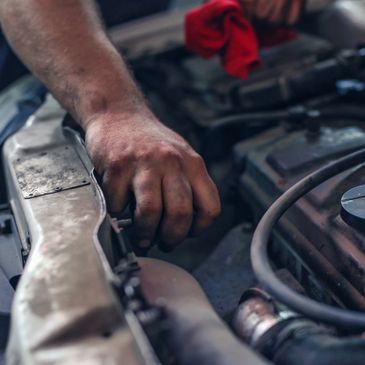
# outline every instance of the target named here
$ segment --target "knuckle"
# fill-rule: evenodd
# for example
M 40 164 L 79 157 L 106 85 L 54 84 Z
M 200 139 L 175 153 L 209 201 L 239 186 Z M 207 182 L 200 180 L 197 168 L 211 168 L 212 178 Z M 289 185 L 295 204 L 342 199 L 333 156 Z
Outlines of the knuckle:
M 147 148 L 143 148 L 145 149 L 141 149 L 138 154 L 138 159 L 142 161 L 147 162 L 147 163 L 152 161 L 156 158 L 156 154 L 154 150 Z
M 191 219 L 192 213 L 191 209 L 189 207 L 179 206 L 179 207 L 172 208 L 168 214 L 171 220 L 174 221 L 186 221 L 190 219 Z
M 205 168 L 205 163 L 203 159 L 199 154 L 195 153 L 194 153 L 192 157 L 192 160 L 197 168 L 197 169 L 202 170 L 206 169 Z
M 138 154 L 138 158 L 142 161 L 146 163 L 150 163 L 158 161 L 159 162 L 163 161 L 166 162 L 174 161 L 182 159 L 181 158 L 181 156 L 178 150 L 172 146 L 166 146 L 162 145 L 156 146 L 156 145 L 152 147 L 154 148 L 146 148 L 142 150 L 140 150 Z
M 148 201 L 141 202 L 138 206 L 138 216 L 148 217 L 149 216 L 154 216 L 160 213 L 160 205 L 156 202 L 152 200 L 146 200 Z
M 112 176 L 118 175 L 130 165 L 132 158 L 129 154 L 123 154 L 116 157 L 110 157 L 108 158 L 106 164 L 107 170 Z
M 181 158 L 181 156 L 177 149 L 172 146 L 164 146 L 160 148 L 159 154 L 162 159 L 166 161 L 173 161 L 180 160 Z

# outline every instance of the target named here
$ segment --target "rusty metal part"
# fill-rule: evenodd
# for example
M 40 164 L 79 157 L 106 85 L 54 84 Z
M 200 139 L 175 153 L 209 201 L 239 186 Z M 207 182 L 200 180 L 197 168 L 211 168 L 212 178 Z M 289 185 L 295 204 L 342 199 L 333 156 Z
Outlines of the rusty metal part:
M 123 309 L 112 287 L 119 282 L 111 269 L 103 248 L 108 252 L 108 234 L 110 227 L 106 219 L 105 203 L 102 195 L 93 177 L 89 178 L 92 184 L 75 186 L 74 188 L 32 198 L 25 200 L 14 162 L 38 151 L 52 151 L 57 146 L 71 146 L 69 158 L 83 161 L 79 168 L 84 170 L 79 176 L 85 176 L 92 167 L 85 150 L 75 134 L 61 128 L 64 112 L 53 99 L 49 98 L 36 114 L 29 119 L 25 127 L 7 141 L 3 151 L 8 191 L 19 230 L 26 233 L 30 238 L 31 250 L 21 279 L 18 286 L 13 304 L 10 340 L 7 350 L 7 364 L 91 364 L 119 364 L 124 363 L 133 365 L 158 364 L 157 360 L 132 312 Z M 54 164 L 47 163 L 44 173 L 52 176 L 55 170 Z
M 245 293 L 240 304 L 235 313 L 232 323 L 236 334 L 250 346 L 255 347 L 255 346 L 265 333 L 282 321 L 287 319 L 296 317 L 298 315 L 285 308 L 279 308 L 266 293 L 258 289 L 251 289 Z

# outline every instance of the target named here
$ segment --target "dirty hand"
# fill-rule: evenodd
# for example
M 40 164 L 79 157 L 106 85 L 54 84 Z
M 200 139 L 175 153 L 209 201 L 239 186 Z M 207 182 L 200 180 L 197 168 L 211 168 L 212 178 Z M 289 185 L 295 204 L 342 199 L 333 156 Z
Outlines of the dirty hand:
M 304 0 L 240 0 L 249 18 L 259 20 L 265 21 L 274 24 L 280 24 L 291 25 L 295 24 L 298 20 L 300 16 L 302 9 Z
M 127 115 L 120 113 L 103 115 L 90 122 L 86 129 L 86 141 L 88 150 L 97 171 L 102 177 L 102 183 L 109 209 L 116 212 L 120 211 L 126 206 L 131 193 L 134 193 L 136 205 L 134 219 L 133 238 L 140 247 L 147 247 L 156 239 L 166 249 L 172 248 L 190 234 L 196 235 L 202 232 L 220 212 L 220 202 L 217 190 L 208 174 L 203 160 L 189 145 L 184 139 L 163 125 L 150 111 L 146 110 L 137 114 Z
M 56 98 L 71 114 L 85 131 L 87 148 L 97 171 L 101 176 L 104 190 L 110 210 L 121 211 L 127 203 L 130 193 L 134 193 L 136 204 L 134 221 L 136 242 L 146 246 L 156 238 L 166 247 L 172 247 L 189 234 L 198 234 L 219 214 L 220 206 L 217 190 L 209 176 L 202 160 L 183 139 L 160 123 L 148 108 L 125 63 L 119 52 L 110 41 L 100 20 L 94 1 L 75 0 L 69 1 L 48 1 L 0 0 L 0 23 L 13 47 L 24 62 L 43 82 Z M 45 57 L 39 57 L 39 49 L 47 50 Z

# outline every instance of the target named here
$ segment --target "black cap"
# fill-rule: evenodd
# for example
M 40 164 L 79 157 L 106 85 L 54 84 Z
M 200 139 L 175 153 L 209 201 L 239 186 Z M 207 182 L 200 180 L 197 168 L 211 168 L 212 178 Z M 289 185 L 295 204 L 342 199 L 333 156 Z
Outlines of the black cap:
M 352 227 L 365 233 L 365 185 L 360 185 L 349 190 L 342 196 L 341 201 L 341 217 L 346 223 Z

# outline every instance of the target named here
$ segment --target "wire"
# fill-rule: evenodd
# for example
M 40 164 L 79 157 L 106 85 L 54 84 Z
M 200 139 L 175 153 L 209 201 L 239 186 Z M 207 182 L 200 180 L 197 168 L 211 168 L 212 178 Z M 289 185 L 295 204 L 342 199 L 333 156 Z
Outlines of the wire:
M 208 129 L 208 133 L 214 133 L 218 134 L 222 133 L 222 130 L 228 127 L 240 126 L 242 125 L 260 123 L 268 123 L 280 120 L 286 120 L 294 122 L 303 121 L 310 119 L 321 119 L 325 120 L 332 119 L 344 119 L 364 120 L 364 111 L 358 112 L 353 112 L 347 111 L 343 112 L 340 110 L 325 110 L 309 109 L 302 106 L 298 106 L 282 110 L 269 112 L 238 114 L 225 117 L 212 122 Z
M 206 137 L 208 139 L 212 139 L 211 135 L 220 135 L 225 128 L 250 124 L 261 123 L 271 123 L 278 120 L 285 120 L 291 117 L 290 113 L 286 110 L 279 111 L 275 111 L 255 113 L 245 113 L 230 115 L 214 121 L 209 125 L 208 130 Z
M 230 115 L 217 120 L 212 121 L 210 125 L 209 125 L 201 143 L 201 154 L 208 164 L 210 160 L 220 156 L 219 152 L 217 152 L 222 144 L 229 146 L 233 145 L 231 138 L 222 138 L 222 134 L 226 133 L 226 136 L 231 136 L 234 138 L 241 137 L 241 134 L 234 130 L 234 128 L 255 128 L 272 126 L 272 127 L 276 126 L 279 121 L 286 120 L 290 117 L 287 110 L 280 111 L 276 111 L 255 113 L 246 113 Z
M 259 281 L 268 292 L 279 301 L 286 305 L 297 312 L 319 322 L 333 325 L 340 328 L 355 331 L 365 330 L 365 313 L 348 310 L 334 307 L 320 303 L 299 294 L 287 286 L 278 279 L 270 265 L 268 254 L 268 248 L 270 236 L 274 226 L 285 212 L 300 198 L 311 190 L 332 177 L 350 168 L 365 162 L 365 149 L 362 149 L 327 165 L 304 178 L 297 183 L 284 193 L 280 198 L 276 200 L 263 217 L 259 223 L 253 237 L 251 249 L 251 257 L 253 269 Z

